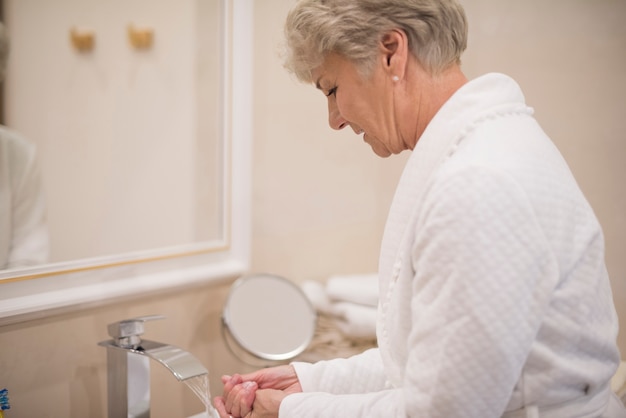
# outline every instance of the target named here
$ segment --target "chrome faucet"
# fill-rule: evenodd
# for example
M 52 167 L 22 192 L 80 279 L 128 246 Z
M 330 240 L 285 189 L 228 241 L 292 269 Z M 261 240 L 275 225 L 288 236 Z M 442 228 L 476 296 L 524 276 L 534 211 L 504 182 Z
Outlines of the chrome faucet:
M 151 320 L 164 319 L 160 314 L 124 320 L 108 325 L 108 334 L 114 339 L 97 343 L 107 349 L 108 418 L 150 418 L 150 357 L 163 365 L 180 381 L 208 374 L 207 369 L 191 354 L 177 347 L 148 340 L 142 340 L 139 336 L 144 333 L 144 323 Z

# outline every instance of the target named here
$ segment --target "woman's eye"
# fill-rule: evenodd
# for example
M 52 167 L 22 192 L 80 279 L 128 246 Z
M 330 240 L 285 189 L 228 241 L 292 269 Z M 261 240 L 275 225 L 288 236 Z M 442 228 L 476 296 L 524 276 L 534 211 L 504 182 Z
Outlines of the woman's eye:
M 328 97 L 332 96 L 333 94 L 334 96 L 337 90 L 337 87 L 334 87 L 330 89 L 326 95 Z

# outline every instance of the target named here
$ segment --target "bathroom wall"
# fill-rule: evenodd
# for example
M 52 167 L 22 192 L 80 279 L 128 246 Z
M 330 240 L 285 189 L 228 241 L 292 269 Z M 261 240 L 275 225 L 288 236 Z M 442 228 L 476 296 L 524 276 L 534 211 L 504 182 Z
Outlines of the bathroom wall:
M 337 133 L 328 127 L 325 96 L 310 86 L 300 85 L 282 69 L 278 55 L 284 18 L 292 2 L 288 0 L 266 0 L 255 10 L 255 121 L 253 184 L 253 269 L 281 274 L 295 280 L 324 279 L 333 274 L 375 271 L 383 224 L 395 185 L 407 155 L 380 159 L 349 129 Z M 499 0 L 463 0 L 470 26 L 469 45 L 463 60 L 463 69 L 470 78 L 496 70 L 511 75 L 521 84 L 529 104 L 534 107 L 536 117 L 563 153 L 604 228 L 606 239 L 606 259 L 613 286 L 614 297 L 622 324 L 619 340 L 622 352 L 626 354 L 626 191 L 622 180 L 626 178 L 626 43 L 626 2 L 619 0 L 532 0 L 520 2 L 503 2 Z
M 326 99 L 312 87 L 300 85 L 282 70 L 278 51 L 283 19 L 292 0 L 262 0 L 255 9 L 255 65 L 252 270 L 274 272 L 295 280 L 324 279 L 332 274 L 375 271 L 377 264 L 379 243 L 388 206 L 406 154 L 380 160 L 350 132 L 333 132 L 326 124 Z M 519 80 L 538 118 L 566 157 L 604 227 L 607 241 L 607 262 L 622 323 L 626 324 L 626 194 L 621 182 L 625 177 L 626 95 L 626 27 L 622 23 L 626 15 L 626 2 L 619 0 L 565 0 L 512 2 L 465 0 L 471 26 L 470 45 L 463 63 L 470 77 L 493 70 L 509 73 Z M 0 328 L 0 387 L 9 387 L 12 408 L 6 417 L 104 417 L 106 400 L 105 352 L 96 342 L 107 339 L 106 324 L 123 318 L 156 313 L 165 314 L 168 319 L 148 324 L 146 337 L 175 344 L 188 349 L 209 367 L 213 392 L 219 393 L 219 375 L 245 369 L 230 356 L 219 335 L 219 315 L 229 285 L 196 288 L 113 303 Z M 172 379 L 158 365 L 154 369 L 153 417 L 186 417 L 202 410 L 202 406 L 185 387 Z M 621 350 L 626 353 L 626 329 L 623 324 L 620 339 Z
M 146 323 L 145 338 L 179 346 L 189 351 L 201 361 L 210 372 L 210 385 L 214 395 L 222 393 L 219 377 L 223 374 L 250 370 L 238 362 L 221 340 L 220 316 L 229 285 L 225 283 L 221 285 L 201 287 L 132 299 L 66 314 L 50 314 L 41 319 L 0 327 L 0 388 L 8 388 L 11 408 L 4 416 L 8 418 L 81 418 L 85 417 L 96 418 L 106 417 L 106 350 L 96 344 L 108 339 L 107 324 L 123 319 L 152 314 L 163 314 L 166 319 Z M 183 418 L 203 412 L 204 406 L 186 386 L 178 381 L 163 367 L 153 361 L 152 369 L 152 417 Z

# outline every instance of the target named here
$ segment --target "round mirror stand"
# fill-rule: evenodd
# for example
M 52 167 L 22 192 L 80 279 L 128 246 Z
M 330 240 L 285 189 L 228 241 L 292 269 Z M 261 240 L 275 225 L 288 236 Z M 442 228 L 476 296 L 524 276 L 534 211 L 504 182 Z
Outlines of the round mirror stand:
M 239 278 L 232 286 L 226 302 L 222 317 L 222 329 L 227 347 L 232 351 L 235 356 L 248 365 L 263 367 L 287 362 L 302 353 L 310 344 L 315 334 L 317 319 L 316 311 L 302 290 L 294 283 L 282 277 L 269 274 L 255 274 Z

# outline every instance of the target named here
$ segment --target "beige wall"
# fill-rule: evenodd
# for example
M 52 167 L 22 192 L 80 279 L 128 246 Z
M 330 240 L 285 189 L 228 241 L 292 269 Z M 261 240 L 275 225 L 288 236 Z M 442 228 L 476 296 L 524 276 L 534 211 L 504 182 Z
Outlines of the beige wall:
M 295 280 L 324 279 L 330 274 L 375 271 L 377 264 L 379 242 L 388 205 L 406 156 L 380 160 L 350 132 L 333 133 L 326 125 L 325 98 L 309 86 L 299 85 L 283 72 L 276 53 L 284 17 L 291 0 L 262 0 L 255 10 L 255 124 L 253 180 L 253 270 L 279 273 Z M 471 40 L 464 67 L 470 77 L 493 69 L 509 73 L 520 81 L 538 118 L 565 155 L 606 230 L 607 262 L 620 315 L 626 324 L 626 259 L 623 255 L 626 238 L 626 197 L 622 183 L 625 177 L 626 95 L 626 27 L 621 23 L 626 15 L 626 2 L 619 0 L 567 0 L 512 2 L 488 1 L 465 1 L 471 22 Z M 213 392 L 218 392 L 218 375 L 242 369 L 227 352 L 218 334 L 219 315 L 227 289 L 226 285 L 187 290 L 94 308 L 0 328 L 0 386 L 9 387 L 12 409 L 7 417 L 104 417 L 106 400 L 105 353 L 96 343 L 106 338 L 105 324 L 127 317 L 158 313 L 168 316 L 167 320 L 148 324 L 147 337 L 179 345 L 195 354 L 211 371 Z M 203 409 L 187 389 L 175 381 L 158 367 L 154 367 L 154 417 L 186 417 Z M 626 329 L 623 325 L 620 340 L 622 351 L 626 351 Z

